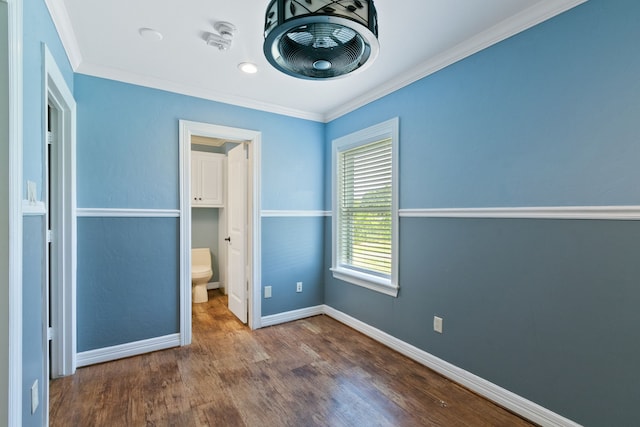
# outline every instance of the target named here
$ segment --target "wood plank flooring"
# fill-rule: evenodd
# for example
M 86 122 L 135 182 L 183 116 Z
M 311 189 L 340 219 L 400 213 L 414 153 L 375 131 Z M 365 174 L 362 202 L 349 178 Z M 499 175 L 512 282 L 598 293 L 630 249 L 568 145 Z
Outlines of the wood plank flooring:
M 172 349 L 79 369 L 74 376 L 53 380 L 50 384 L 50 426 L 61 426 L 297 426 L 532 426 L 528 422 L 493 404 L 413 361 L 326 316 L 320 316 L 253 331 L 240 323 L 226 309 L 226 297 L 217 291 L 209 291 L 210 302 L 193 306 L 193 344 L 187 347 Z

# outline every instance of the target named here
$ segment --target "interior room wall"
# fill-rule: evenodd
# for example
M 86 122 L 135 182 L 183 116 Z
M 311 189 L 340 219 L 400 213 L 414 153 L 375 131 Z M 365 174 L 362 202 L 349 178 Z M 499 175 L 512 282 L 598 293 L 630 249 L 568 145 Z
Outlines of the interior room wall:
M 77 164 L 78 208 L 109 209 L 175 210 L 179 208 L 178 125 L 180 119 L 240 128 L 259 130 L 262 134 L 261 195 L 263 210 L 296 211 L 321 210 L 323 206 L 324 174 L 323 124 L 214 102 L 90 76 L 75 74 L 75 96 L 78 108 Z M 178 256 L 178 218 L 102 218 L 78 217 L 78 240 L 83 249 L 78 251 L 78 349 L 89 350 L 178 332 L 178 279 L 176 275 Z M 295 273 L 278 275 L 278 282 L 270 282 L 274 287 L 273 299 L 285 311 L 297 309 L 306 303 L 293 291 L 274 291 L 300 280 Z M 281 264 L 294 249 L 271 242 L 270 223 L 263 220 L 262 243 L 281 255 L 278 262 L 262 263 L 262 277 L 270 277 L 272 271 L 282 269 Z M 305 296 L 311 295 L 312 305 L 322 304 L 322 257 L 313 260 L 316 276 L 309 280 Z M 300 245 L 322 248 L 322 235 L 306 232 Z M 142 236 L 124 231 L 135 230 L 134 224 L 156 230 L 164 237 L 160 239 L 150 232 Z M 143 300 L 145 304 L 162 307 L 139 314 L 139 307 Z M 102 254 L 114 260 L 115 264 L 94 260 Z M 146 255 L 161 251 L 163 263 Z M 118 241 L 111 240 L 107 249 L 103 240 L 109 236 L 118 236 Z M 135 338 L 130 329 L 136 324 Z M 121 254 L 131 257 L 125 260 Z
M 44 216 L 26 216 L 23 222 L 23 262 L 25 267 L 23 271 L 23 299 L 25 303 L 23 310 L 23 341 L 22 345 L 23 361 L 22 411 L 23 425 L 36 426 L 41 426 L 45 416 L 43 409 L 46 405 L 40 404 L 35 413 L 31 414 L 31 387 L 36 379 L 39 384 L 39 401 L 44 403 L 42 392 L 45 382 L 49 379 L 44 377 L 44 369 L 43 360 L 45 356 L 42 333 L 43 329 L 42 310 L 43 293 L 42 284 L 44 272 L 44 261 L 43 251 L 44 241 Z M 32 306 L 26 307 L 28 301 Z
M 635 255 L 640 253 L 640 222 L 613 220 L 440 218 L 400 216 L 400 292 L 397 299 L 334 280 L 329 273 L 331 226 L 325 229 L 325 300 L 326 304 L 583 425 L 640 425 L 636 394 L 640 376 L 636 361 L 640 350 L 636 327 L 640 322 L 640 271 Z M 592 0 L 338 119 L 327 125 L 326 155 L 330 155 L 330 140 L 396 116 L 400 119 L 400 209 L 637 205 L 640 198 L 639 138 L 640 64 L 636 41 L 640 39 L 640 4 L 632 0 Z M 444 334 L 433 332 L 433 315 L 444 317 Z M 326 206 L 330 206 L 330 164 L 326 167 Z
M 23 171 L 22 182 L 25 189 L 27 180 L 35 182 L 37 187 L 37 199 L 42 201 L 43 176 L 44 172 L 43 155 L 44 127 L 45 119 L 43 115 L 43 43 L 47 45 L 61 71 L 67 85 L 73 92 L 73 72 L 59 37 L 43 0 L 23 0 L 23 9 Z M 44 285 L 42 272 L 44 248 L 44 216 L 25 217 L 23 225 L 23 335 L 23 371 L 22 420 L 23 426 L 42 426 L 45 420 L 42 389 L 45 382 L 43 360 L 45 356 L 43 345 L 42 293 Z M 31 387 L 36 379 L 39 383 L 39 399 L 41 403 L 35 413 L 31 414 Z

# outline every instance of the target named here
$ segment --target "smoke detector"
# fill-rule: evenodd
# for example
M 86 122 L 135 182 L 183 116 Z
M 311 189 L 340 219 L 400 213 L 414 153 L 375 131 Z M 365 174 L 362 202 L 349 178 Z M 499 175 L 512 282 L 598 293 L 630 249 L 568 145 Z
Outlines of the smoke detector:
M 211 46 L 216 47 L 220 50 L 228 50 L 231 46 L 235 31 L 237 31 L 235 26 L 228 22 L 217 22 L 214 27 L 218 34 L 212 33 L 208 33 L 206 39 L 207 45 Z

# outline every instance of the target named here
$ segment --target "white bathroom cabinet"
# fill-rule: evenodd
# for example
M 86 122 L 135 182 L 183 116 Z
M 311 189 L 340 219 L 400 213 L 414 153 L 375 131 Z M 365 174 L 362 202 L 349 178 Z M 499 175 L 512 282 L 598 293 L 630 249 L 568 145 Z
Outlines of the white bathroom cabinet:
M 225 156 L 222 154 L 211 153 L 205 152 L 191 151 L 191 201 L 193 207 L 223 207 L 224 203 L 224 195 L 223 191 L 224 185 L 224 162 Z

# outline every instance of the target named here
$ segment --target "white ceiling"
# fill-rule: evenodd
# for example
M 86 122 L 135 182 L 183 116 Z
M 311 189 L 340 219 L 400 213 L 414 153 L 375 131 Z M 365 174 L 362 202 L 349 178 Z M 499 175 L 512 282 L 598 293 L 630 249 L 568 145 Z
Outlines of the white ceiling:
M 375 5 L 378 12 L 380 52 L 373 64 L 365 70 L 337 80 L 315 81 L 297 79 L 278 72 L 267 62 L 262 51 L 264 15 L 269 0 L 46 0 L 74 70 L 79 73 L 103 77 L 268 111 L 319 121 L 329 121 L 527 28 L 537 24 L 586 0 L 376 0 Z M 237 28 L 231 49 L 224 52 L 207 45 L 203 37 L 219 20 L 233 23 Z M 156 43 L 139 36 L 139 28 L 152 28 L 162 33 L 164 38 Z M 259 68 L 258 74 L 248 75 L 238 70 L 237 65 L 244 61 L 254 62 Z

